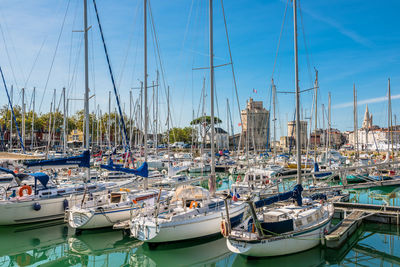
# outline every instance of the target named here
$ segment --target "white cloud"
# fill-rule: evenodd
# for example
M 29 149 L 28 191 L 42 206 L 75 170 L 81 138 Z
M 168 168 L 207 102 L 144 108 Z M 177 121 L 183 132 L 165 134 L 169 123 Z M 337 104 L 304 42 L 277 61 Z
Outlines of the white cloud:
M 388 101 L 388 97 L 386 96 L 382 96 L 384 97 L 379 97 L 367 99 L 362 100 L 357 102 L 358 107 L 360 105 L 361 105 L 377 103 Z M 338 105 L 333 105 L 332 108 L 337 109 L 351 107 L 353 106 L 353 102 L 344 102 L 346 103 L 336 104 Z M 396 94 L 398 95 L 392 95 L 391 97 L 392 101 L 394 99 L 400 99 L 400 94 Z

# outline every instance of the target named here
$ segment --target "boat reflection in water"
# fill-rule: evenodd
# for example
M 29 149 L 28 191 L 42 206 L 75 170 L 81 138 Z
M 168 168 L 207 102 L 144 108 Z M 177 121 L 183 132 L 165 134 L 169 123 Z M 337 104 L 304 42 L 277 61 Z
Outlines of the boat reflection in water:
M 73 235 L 74 231 L 62 222 L 29 224 L 15 227 L 0 227 L 0 266 L 94 266 L 144 266 L 148 267 L 163 266 L 209 266 L 228 267 L 251 266 L 345 266 L 349 265 L 372 266 L 391 266 L 389 265 L 400 266 L 400 232 L 398 226 L 369 223 L 364 223 L 348 240 L 340 249 L 326 249 L 321 246 L 299 253 L 286 256 L 266 258 L 251 258 L 231 253 L 227 248 L 225 239 L 216 237 L 200 241 L 188 241 L 177 243 L 159 245 L 156 249 L 150 249 L 148 245 L 123 235 L 121 231 L 105 230 L 97 230 L 83 233 L 78 236 Z
M 71 256 L 75 256 L 80 259 L 80 263 L 85 266 L 126 266 L 131 255 L 135 253 L 138 247 L 143 244 L 143 243 L 128 236 L 123 234 L 123 231 L 118 231 L 110 229 L 100 229 L 84 233 L 78 236 L 69 237 L 68 241 L 69 253 Z
M 123 252 L 129 250 L 135 252 L 137 248 L 144 243 L 134 239 L 133 239 L 126 235 L 124 235 L 122 231 L 118 231 L 110 229 L 102 229 L 100 230 L 94 230 L 89 232 L 85 232 L 84 234 L 77 236 L 70 237 L 68 240 L 68 245 L 70 249 L 70 253 L 82 255 L 101 255 L 105 253 L 116 252 Z
M 304 266 L 314 267 L 315 266 L 321 266 L 325 265 L 325 252 L 320 245 L 309 250 L 304 251 L 299 253 L 276 257 L 256 258 L 247 257 L 242 255 L 237 255 L 234 260 L 232 267 L 247 266 L 277 266 L 281 267 Z
M 186 241 L 177 243 L 163 244 L 159 245 L 156 249 L 150 249 L 149 244 L 144 244 L 137 250 L 135 254 L 131 256 L 130 266 L 147 266 L 151 267 L 156 266 L 207 266 L 219 262 L 220 266 L 230 266 L 231 256 L 235 256 L 227 249 L 225 239 L 217 236 L 212 238 L 207 241 Z
M 1 239 L 0 246 L 0 266 L 26 266 L 35 264 L 39 264 L 51 262 L 57 263 L 57 266 L 69 266 L 76 263 L 75 259 L 64 253 L 66 242 L 69 236 L 72 236 L 73 231 L 66 226 L 62 221 L 54 221 L 56 222 L 51 222 L 14 226 L 0 227 L 0 235 Z

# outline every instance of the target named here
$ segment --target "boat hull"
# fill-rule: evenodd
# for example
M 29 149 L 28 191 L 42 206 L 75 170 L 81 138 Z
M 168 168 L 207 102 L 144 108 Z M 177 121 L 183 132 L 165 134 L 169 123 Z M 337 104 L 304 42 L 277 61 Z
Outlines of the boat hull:
M 92 212 L 74 208 L 68 211 L 68 223 L 72 228 L 84 230 L 85 229 L 91 229 L 111 227 L 115 224 L 129 219 L 131 215 L 131 211 L 137 208 L 124 208 L 111 210 L 102 212 Z
M 296 253 L 310 249 L 320 244 L 325 232 L 329 231 L 330 224 L 330 220 L 312 229 L 302 232 L 285 235 L 280 235 L 274 238 L 264 239 L 254 242 L 246 242 L 235 239 L 227 238 L 227 246 L 231 252 L 248 256 L 259 257 L 269 257 L 286 255 Z
M 224 211 L 217 211 L 219 212 L 214 212 L 204 215 L 197 216 L 189 220 L 170 222 L 165 222 L 157 223 L 153 217 L 152 220 L 139 218 L 131 226 L 131 232 L 132 236 L 142 241 L 152 243 L 157 243 L 172 242 L 204 237 L 218 234 L 220 233 L 221 213 Z M 230 216 L 232 224 L 233 225 L 240 223 L 246 208 L 245 203 L 230 210 Z
M 68 205 L 72 206 L 71 200 L 67 197 L 58 197 L 56 198 L 40 199 L 34 200 L 15 202 L 8 202 L 0 204 L 0 225 L 10 225 L 28 223 L 48 221 L 53 220 L 60 219 L 64 218 L 64 215 L 66 206 L 65 201 L 68 201 Z M 74 197 L 74 201 L 80 201 L 83 196 L 82 195 Z M 40 210 L 35 210 L 34 206 L 37 202 L 40 206 Z

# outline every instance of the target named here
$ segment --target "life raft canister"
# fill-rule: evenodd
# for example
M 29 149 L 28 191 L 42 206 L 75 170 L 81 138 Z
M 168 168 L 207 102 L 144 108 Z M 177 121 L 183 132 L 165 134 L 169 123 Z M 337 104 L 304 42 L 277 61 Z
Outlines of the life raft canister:
M 23 185 L 19 190 L 18 193 L 20 197 L 23 197 L 24 193 L 24 191 L 27 191 L 27 195 L 31 195 L 32 194 L 32 190 L 31 186 L 27 185 Z

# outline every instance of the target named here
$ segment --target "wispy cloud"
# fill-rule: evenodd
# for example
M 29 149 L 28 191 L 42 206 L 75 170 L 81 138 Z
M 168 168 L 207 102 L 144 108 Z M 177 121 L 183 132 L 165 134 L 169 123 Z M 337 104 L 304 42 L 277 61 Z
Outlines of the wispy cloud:
M 303 7 L 302 6 L 302 11 L 311 17 L 328 25 L 336 29 L 337 31 L 351 39 L 355 42 L 367 47 L 371 47 L 374 45 L 371 41 L 355 32 L 352 30 L 346 28 L 335 20 L 330 18 L 326 16 L 323 16 L 310 10 Z
M 358 107 L 360 105 L 361 105 L 377 103 L 384 102 L 388 100 L 388 97 L 386 96 L 382 96 L 384 97 L 379 97 L 367 99 L 362 100 L 357 102 Z M 353 102 L 345 102 L 347 103 L 336 104 L 338 105 L 333 105 L 332 108 L 336 109 L 352 107 L 353 106 Z M 392 95 L 391 97 L 392 101 L 394 99 L 400 99 L 400 94 L 396 94 L 398 95 Z

